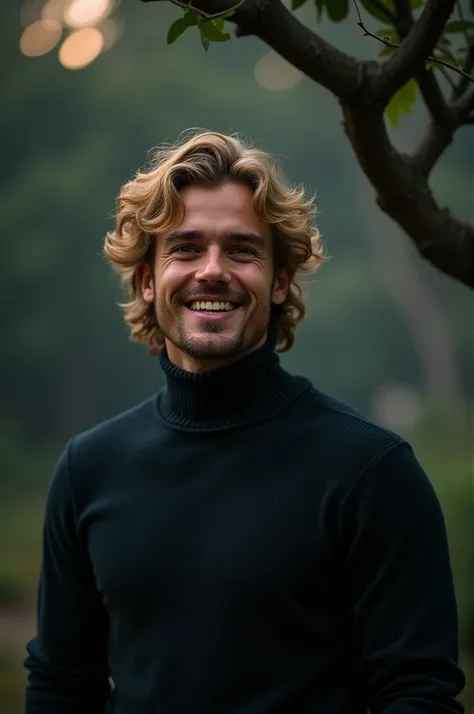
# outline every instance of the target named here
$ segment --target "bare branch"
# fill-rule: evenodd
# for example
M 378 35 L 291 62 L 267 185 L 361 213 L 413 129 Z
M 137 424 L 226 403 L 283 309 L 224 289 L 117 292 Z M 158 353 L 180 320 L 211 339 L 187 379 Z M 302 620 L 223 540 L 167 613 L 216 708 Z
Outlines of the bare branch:
M 423 11 L 418 21 L 413 25 L 408 34 L 402 42 L 399 49 L 386 63 L 374 86 L 376 96 L 386 101 L 412 77 L 428 58 L 445 66 L 447 65 L 436 57 L 432 58 L 432 52 L 437 43 L 452 12 L 455 0 L 427 0 Z
M 462 97 L 461 97 L 449 107 L 449 120 L 442 123 L 434 119 L 430 124 L 420 144 L 411 159 L 414 166 L 426 177 L 427 177 L 440 157 L 452 141 L 455 132 L 460 126 L 470 123 L 470 114 L 474 109 L 474 90 L 468 89 Z
M 445 61 L 434 55 L 428 55 L 424 60 L 424 62 L 432 62 L 437 63 L 458 73 L 469 81 L 474 82 L 474 76 L 472 76 L 461 68 L 456 64 L 452 64 Z M 358 14 L 359 20 L 357 24 L 363 31 L 364 36 L 370 36 L 386 46 L 399 50 L 403 46 L 389 41 L 389 40 L 380 37 L 368 31 L 361 18 L 361 15 L 356 0 L 353 1 Z M 413 68 L 410 68 L 409 79 L 413 73 Z
M 241 0 L 236 4 L 223 11 L 212 13 L 208 13 L 194 6 L 180 0 L 170 0 L 171 4 L 175 5 L 179 7 L 187 10 L 191 9 L 198 15 L 205 20 L 209 20 L 216 19 L 225 15 L 231 12 L 234 12 L 248 0 Z M 151 0 L 142 0 L 146 2 Z
M 466 59 L 463 68 L 466 73 L 470 74 L 474 67 L 474 44 L 468 45 Z M 464 76 L 460 81 L 454 92 L 454 96 L 460 96 L 466 89 L 468 85 L 468 79 Z
M 416 246 L 421 256 L 448 275 L 467 285 L 474 285 L 474 227 L 464 223 L 451 216 L 447 210 L 441 210 L 435 201 L 424 177 L 412 161 L 395 150 L 388 137 L 382 113 L 363 105 L 343 104 L 345 128 L 361 167 L 375 188 L 379 206 L 405 230 Z
M 452 91 L 454 92 L 456 88 L 456 84 L 454 80 L 452 78 L 450 72 L 447 71 L 446 68 L 441 67 L 441 71 L 443 75 L 443 76 L 450 86 Z

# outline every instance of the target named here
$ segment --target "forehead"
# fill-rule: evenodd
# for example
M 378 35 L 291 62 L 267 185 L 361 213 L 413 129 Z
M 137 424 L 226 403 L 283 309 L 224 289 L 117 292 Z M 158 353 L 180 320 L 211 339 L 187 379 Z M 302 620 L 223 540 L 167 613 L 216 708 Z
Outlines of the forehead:
M 193 186 L 187 187 L 181 191 L 184 210 L 184 216 L 179 228 L 184 229 L 190 228 L 205 231 L 223 232 L 241 230 L 252 231 L 264 237 L 270 238 L 271 234 L 270 226 L 258 216 L 253 206 L 253 194 L 250 188 L 244 185 L 236 183 L 227 183 L 218 187 L 209 187 Z

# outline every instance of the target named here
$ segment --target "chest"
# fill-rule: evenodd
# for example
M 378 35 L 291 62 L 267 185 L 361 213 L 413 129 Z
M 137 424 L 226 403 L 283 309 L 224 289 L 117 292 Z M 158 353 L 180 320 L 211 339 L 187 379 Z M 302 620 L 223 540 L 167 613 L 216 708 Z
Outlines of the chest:
M 155 607 L 176 607 L 185 597 L 188 603 L 205 600 L 210 607 L 220 607 L 222 602 L 269 602 L 279 597 L 292 598 L 301 604 L 314 603 L 320 599 L 332 597 L 334 582 L 330 575 L 331 565 L 324 533 L 325 474 L 311 461 L 296 468 L 293 450 L 281 440 L 270 447 L 245 442 L 243 437 L 223 445 L 190 440 L 188 446 L 163 451 L 154 458 L 133 458 L 112 476 L 117 485 L 109 498 L 102 497 L 92 504 L 87 513 L 88 545 L 99 589 L 110 608 L 152 601 Z

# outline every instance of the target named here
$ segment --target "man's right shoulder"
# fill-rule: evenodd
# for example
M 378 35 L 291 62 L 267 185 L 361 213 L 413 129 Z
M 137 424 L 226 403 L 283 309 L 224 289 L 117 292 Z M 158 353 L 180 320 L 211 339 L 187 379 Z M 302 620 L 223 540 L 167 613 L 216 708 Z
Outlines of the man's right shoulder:
M 74 470 L 92 466 L 98 467 L 105 462 L 109 465 L 113 462 L 120 462 L 131 450 L 138 451 L 151 441 L 156 441 L 159 422 L 156 411 L 156 394 L 129 409 L 99 423 L 94 426 L 75 435 L 68 443 L 71 465 Z

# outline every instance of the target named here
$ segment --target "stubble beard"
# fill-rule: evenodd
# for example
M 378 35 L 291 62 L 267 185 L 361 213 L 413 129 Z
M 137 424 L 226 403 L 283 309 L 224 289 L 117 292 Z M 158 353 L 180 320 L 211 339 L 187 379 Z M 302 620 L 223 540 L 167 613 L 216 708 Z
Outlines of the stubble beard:
M 185 320 L 180 317 L 176 320 L 175 327 L 172 334 L 163 328 L 160 322 L 157 309 L 155 305 L 155 316 L 157 324 L 165 338 L 180 350 L 193 359 L 206 360 L 244 356 L 263 340 L 268 331 L 269 323 L 269 316 L 265 323 L 253 332 L 250 339 L 246 340 L 246 323 L 241 324 L 234 335 L 228 336 L 224 335 L 216 339 L 220 332 L 221 328 L 218 324 L 208 323 L 206 331 L 211 339 L 207 340 L 205 334 L 196 337 L 191 334 L 185 324 Z

